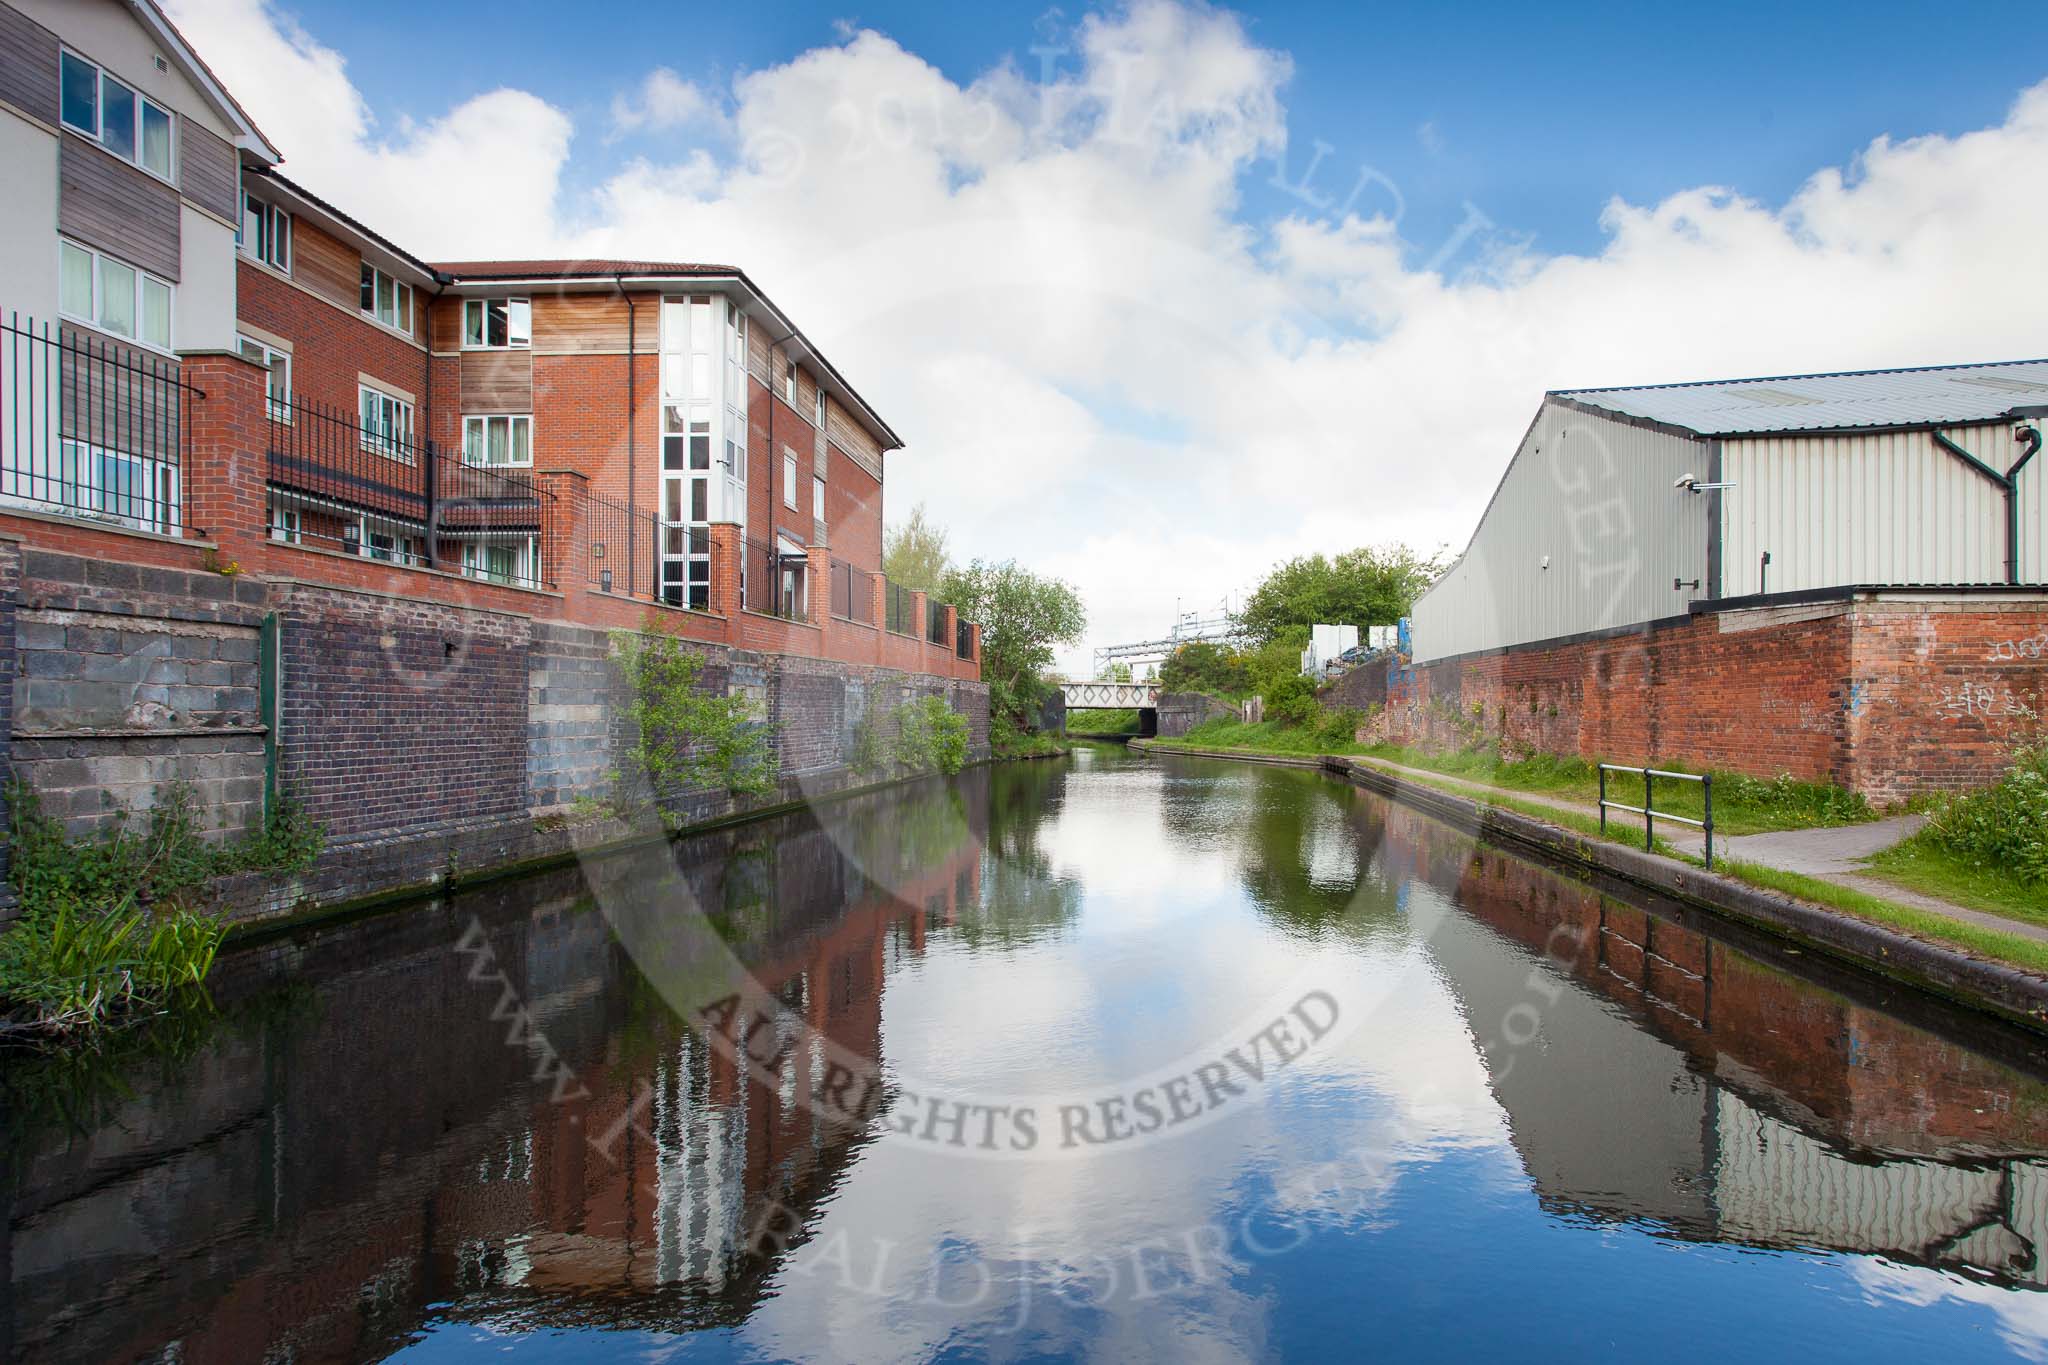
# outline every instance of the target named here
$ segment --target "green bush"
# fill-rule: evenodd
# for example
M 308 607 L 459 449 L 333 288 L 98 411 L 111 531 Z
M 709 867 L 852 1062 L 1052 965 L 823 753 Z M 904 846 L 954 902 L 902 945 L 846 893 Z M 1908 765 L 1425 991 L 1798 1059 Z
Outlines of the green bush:
M 43 810 L 33 790 L 18 781 L 8 789 L 13 879 L 22 920 L 0 939 L 0 1032 L 59 1037 L 120 1019 L 203 985 L 226 929 L 196 904 L 209 878 L 241 871 L 295 872 L 312 863 L 325 843 L 323 831 L 289 795 L 275 799 L 265 819 L 237 838 L 210 843 L 201 836 L 190 790 L 176 783 L 159 791 L 146 829 L 138 834 L 121 815 L 112 830 L 93 839 L 74 840 Z
M 310 865 L 324 845 L 324 831 L 287 792 L 274 799 L 266 819 L 236 839 L 208 843 L 200 833 L 191 791 L 180 783 L 159 790 L 145 832 L 130 830 L 126 813 L 118 814 L 113 830 L 95 839 L 72 840 L 59 822 L 45 815 L 34 791 L 18 781 L 7 789 L 11 831 L 11 877 L 24 920 L 71 907 L 105 910 L 131 901 L 144 908 L 179 903 L 215 876 L 254 870 L 290 874 Z
M 2012 770 L 1996 785 L 1944 799 L 1931 810 L 1922 837 L 1973 866 L 1998 870 L 2029 886 L 2048 885 L 2048 740 L 2040 740 L 2016 750 Z
M 969 729 L 966 720 L 952 710 L 941 697 L 925 697 L 903 703 L 894 713 L 897 729 L 893 752 L 896 763 L 907 773 L 939 772 L 948 775 L 957 774 L 965 764 Z
M 629 688 L 627 708 L 633 739 L 627 750 L 630 767 L 611 772 L 613 803 L 626 811 L 647 804 L 630 795 L 640 789 L 634 778 L 644 773 L 653 805 L 686 790 L 721 789 L 734 796 L 762 796 L 773 790 L 776 776 L 771 727 L 756 718 L 748 697 L 700 688 L 704 659 L 672 636 L 620 630 L 612 633 L 617 661 Z

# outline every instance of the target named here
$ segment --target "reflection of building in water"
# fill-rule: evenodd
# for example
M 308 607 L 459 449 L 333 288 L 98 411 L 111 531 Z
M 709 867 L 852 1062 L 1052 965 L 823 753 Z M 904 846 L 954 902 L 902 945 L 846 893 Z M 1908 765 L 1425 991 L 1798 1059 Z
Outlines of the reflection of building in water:
M 779 1258 L 751 1234 L 783 1210 L 800 1222 L 825 1198 L 857 1149 L 861 1131 L 815 1118 L 799 1098 L 820 1054 L 801 1028 L 784 1029 L 785 1083 L 754 1083 L 648 989 L 589 900 L 581 870 L 465 898 L 444 915 L 420 911 L 293 942 L 275 964 L 319 985 L 317 1004 L 244 1033 L 226 1030 L 173 1081 L 146 1091 L 90 1133 L 16 1155 L 19 1180 L 0 1257 L 11 1283 L 0 1316 L 0 1358 L 344 1361 L 384 1357 L 416 1327 L 427 1305 L 458 1301 L 464 1317 L 506 1315 L 528 1324 L 620 1322 L 675 1329 L 745 1317 Z M 883 968 L 896 955 L 922 952 L 928 930 L 979 911 L 986 795 L 972 773 L 923 864 L 876 877 L 808 816 L 692 842 L 686 876 L 701 905 L 737 917 L 753 977 L 843 1053 L 880 1062 Z M 488 954 L 450 951 L 475 913 L 487 927 Z M 545 1046 L 568 1068 L 561 1092 L 547 1067 Z
M 1400 808 L 1390 809 L 1383 848 L 1452 893 L 1471 917 L 1450 916 L 1434 928 L 1431 947 L 1479 1040 L 1522 1162 L 1546 1203 L 1594 1217 L 1648 1219 L 1681 1237 L 1874 1253 L 2048 1287 L 2048 1086 L 1941 1037 L 1764 965 L 1683 924 L 1634 910 Z

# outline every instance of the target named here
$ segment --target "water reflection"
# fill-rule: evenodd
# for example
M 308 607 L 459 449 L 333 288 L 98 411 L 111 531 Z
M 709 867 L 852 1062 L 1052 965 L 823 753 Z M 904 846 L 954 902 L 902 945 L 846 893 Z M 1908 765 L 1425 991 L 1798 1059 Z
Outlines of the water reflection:
M 669 855 L 694 912 L 630 855 L 244 952 L 225 964 L 222 1019 L 165 1066 L 136 1065 L 74 1128 L 17 1101 L 63 1087 L 15 1065 L 0 1355 L 10 1359 L 367 1360 L 399 1353 L 572 1355 L 595 1333 L 650 1356 L 1327 1355 L 1368 1323 L 1386 1347 L 1632 1357 L 1628 1335 L 1564 1309 L 1595 1275 L 1617 1308 L 1667 1313 L 1675 1295 L 1717 1295 L 1672 1355 L 1859 1340 L 2039 1354 L 2048 1340 L 2048 1092 L 2032 1042 L 1674 914 L 1628 905 L 1313 774 L 1088 754 L 1072 762 L 1020 764 L 689 841 Z M 1304 973 L 1340 992 L 1354 1027 L 1222 1121 L 1146 1147 L 1008 1164 L 949 1157 L 885 1136 L 904 1077 L 992 1096 L 1114 1085 L 1183 1056 Z M 736 965 L 782 1007 L 740 1060 L 672 1007 L 730 992 Z M 1491 1314 L 1462 1310 L 1464 1284 L 1485 1284 Z

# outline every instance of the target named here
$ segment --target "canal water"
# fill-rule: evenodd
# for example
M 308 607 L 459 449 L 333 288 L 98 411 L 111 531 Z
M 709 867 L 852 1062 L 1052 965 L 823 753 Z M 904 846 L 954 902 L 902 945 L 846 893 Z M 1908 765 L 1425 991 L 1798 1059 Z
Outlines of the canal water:
M 0 1249 L 0 1359 L 103 1362 L 1066 1359 L 2048 1359 L 2048 1065 L 2036 1040 L 1658 904 L 1612 896 L 1315 773 L 1088 750 L 1064 760 L 1002 766 L 585 864 L 241 949 L 222 961 L 212 1014 L 185 1015 L 101 1058 L 5 1065 L 7 1228 Z

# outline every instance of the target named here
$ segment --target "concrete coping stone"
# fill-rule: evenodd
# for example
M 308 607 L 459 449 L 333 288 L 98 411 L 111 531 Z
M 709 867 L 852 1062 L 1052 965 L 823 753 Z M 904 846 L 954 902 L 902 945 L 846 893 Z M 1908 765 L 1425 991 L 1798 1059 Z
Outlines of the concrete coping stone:
M 121 727 L 96 727 L 43 730 L 12 730 L 9 738 L 20 741 L 178 738 L 206 738 L 230 736 L 262 736 L 269 732 L 267 725 L 194 726 L 177 726 L 149 729 Z

